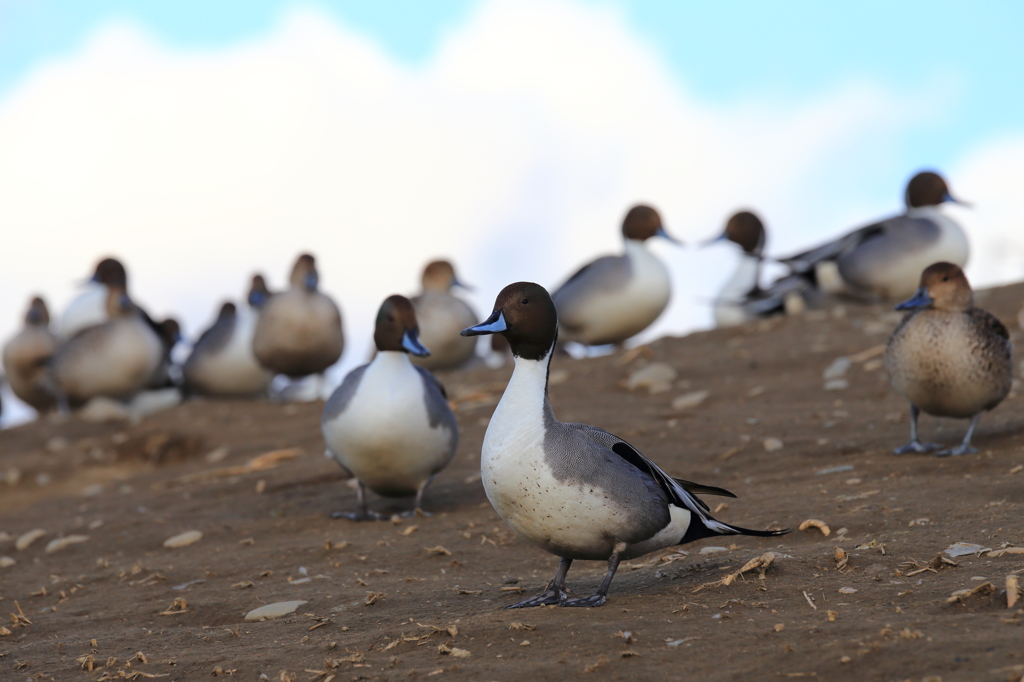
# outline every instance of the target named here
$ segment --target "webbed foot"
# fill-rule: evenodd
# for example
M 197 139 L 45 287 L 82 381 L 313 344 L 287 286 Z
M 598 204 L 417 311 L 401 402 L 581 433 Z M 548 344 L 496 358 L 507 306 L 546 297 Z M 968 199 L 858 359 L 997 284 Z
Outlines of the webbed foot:
M 916 440 L 912 440 L 907 444 L 895 449 L 894 453 L 898 455 L 915 453 L 918 454 L 925 454 L 942 448 L 942 444 L 932 443 L 923 443 Z
M 567 607 L 600 607 L 606 603 L 606 595 L 600 592 L 588 597 L 584 597 L 569 599 L 560 602 L 558 606 Z
M 519 602 L 503 607 L 507 609 L 527 608 L 547 605 L 560 604 L 564 604 L 567 600 L 567 595 L 564 591 L 550 588 L 543 593 Z
M 390 516 L 377 513 L 377 512 L 367 510 L 363 511 L 351 512 L 334 512 L 330 515 L 332 519 L 345 519 L 353 521 L 374 521 L 389 520 Z
M 977 449 L 969 445 L 962 444 L 956 447 L 944 449 L 936 453 L 936 456 L 941 457 L 958 456 L 967 454 L 976 453 Z

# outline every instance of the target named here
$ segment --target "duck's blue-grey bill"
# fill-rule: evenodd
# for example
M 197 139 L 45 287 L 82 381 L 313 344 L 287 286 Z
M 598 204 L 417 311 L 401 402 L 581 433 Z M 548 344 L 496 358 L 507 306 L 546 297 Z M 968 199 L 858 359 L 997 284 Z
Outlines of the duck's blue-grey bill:
M 699 247 L 703 248 L 723 241 L 727 241 L 728 238 L 726 233 L 724 232 L 713 238 L 703 241 L 699 243 Z
M 926 289 L 919 288 L 914 296 L 898 304 L 894 310 L 912 310 L 926 307 L 932 304 L 933 300 L 928 294 Z
M 496 310 L 486 320 L 479 324 L 465 329 L 459 333 L 463 336 L 472 336 L 499 333 L 506 330 L 507 326 L 501 310 Z
M 659 227 L 656 234 L 670 242 L 680 246 L 686 245 L 681 241 L 673 237 L 667 233 L 663 227 Z
M 419 357 L 429 357 L 430 351 L 418 341 L 418 333 L 414 330 L 408 330 L 403 333 L 402 342 L 403 348 L 413 355 Z
M 966 207 L 973 208 L 973 204 L 969 202 L 954 197 L 951 193 L 947 192 L 944 197 L 944 201 L 957 204 Z

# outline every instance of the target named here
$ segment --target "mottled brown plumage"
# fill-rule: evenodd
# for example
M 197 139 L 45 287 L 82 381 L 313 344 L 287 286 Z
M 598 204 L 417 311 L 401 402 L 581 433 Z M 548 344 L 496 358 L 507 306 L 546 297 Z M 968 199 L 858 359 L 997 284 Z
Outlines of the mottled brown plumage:
M 459 336 L 460 331 L 476 322 L 478 316 L 467 303 L 451 293 L 452 286 L 464 286 L 459 282 L 451 262 L 444 260 L 430 262 L 425 268 L 422 277 L 423 292 L 411 299 L 419 324 L 420 341 L 431 351 L 430 356 L 412 359 L 413 363 L 433 371 L 455 369 L 464 365 L 475 356 L 476 340 Z
M 345 346 L 340 312 L 333 300 L 318 290 L 318 274 L 313 256 L 305 254 L 298 258 L 290 276 L 291 287 L 287 291 L 273 295 L 263 304 L 253 339 L 253 352 L 262 366 L 273 372 L 295 378 L 322 373 L 339 359 Z
M 46 388 L 44 381 L 48 362 L 58 348 L 58 340 L 49 327 L 50 320 L 48 310 L 43 299 L 36 297 L 32 301 L 26 314 L 24 328 L 3 347 L 3 364 L 10 387 L 17 397 L 38 411 L 43 412 L 53 409 L 56 405 L 55 397 Z
M 939 447 L 920 443 L 917 438 L 916 423 L 918 410 L 937 416 L 972 419 L 971 425 L 962 445 L 939 454 L 964 454 L 971 451 L 970 438 L 981 413 L 995 408 L 1010 391 L 1013 369 L 1009 335 L 1004 325 L 990 313 L 974 306 L 971 288 L 961 269 L 951 263 L 936 263 L 923 271 L 918 295 L 897 307 L 910 310 L 891 335 L 886 346 L 885 363 L 893 387 L 911 402 L 912 440 L 896 452 L 925 452 Z

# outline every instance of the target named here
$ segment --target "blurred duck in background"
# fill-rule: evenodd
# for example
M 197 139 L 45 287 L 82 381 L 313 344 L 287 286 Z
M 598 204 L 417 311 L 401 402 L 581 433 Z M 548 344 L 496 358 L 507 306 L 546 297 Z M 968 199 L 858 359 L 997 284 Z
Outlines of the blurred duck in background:
M 971 438 L 982 412 L 994 409 L 1009 393 L 1013 380 L 1012 346 L 1006 327 L 990 313 L 974 306 L 972 290 L 961 268 L 954 264 L 941 262 L 927 267 L 920 277 L 920 287 L 913 297 L 899 304 L 895 309 L 909 311 L 888 339 L 884 360 L 893 388 L 910 401 L 911 441 L 895 450 L 896 454 L 937 452 L 939 456 L 959 455 L 977 452 L 971 445 Z M 921 410 L 935 416 L 970 419 L 969 426 L 961 445 L 943 450 L 941 445 L 919 442 L 917 424 Z
M 40 413 L 49 411 L 56 407 L 56 401 L 52 393 L 46 389 L 45 379 L 47 364 L 57 349 L 59 342 L 57 338 L 50 330 L 50 320 L 47 306 L 41 297 L 32 298 L 30 306 L 24 318 L 25 325 L 21 331 L 7 342 L 3 349 L 3 366 L 11 389 L 17 397 Z
M 384 497 L 406 497 L 415 495 L 414 509 L 406 515 L 421 513 L 423 494 L 430 482 L 453 458 L 458 440 L 458 427 L 443 387 L 425 368 L 413 365 L 409 356 L 426 357 L 430 351 L 419 342 L 415 309 L 407 298 L 395 294 L 383 302 L 376 318 L 374 336 L 377 353 L 372 361 L 351 371 L 326 403 L 321 423 L 328 456 L 357 479 L 357 509 L 351 513 L 334 513 L 334 517 L 355 520 L 372 520 L 389 518 L 367 508 L 366 487 Z
M 70 339 L 83 329 L 105 323 L 108 319 L 107 304 L 110 288 L 116 286 L 127 292 L 127 275 L 123 264 L 115 258 L 105 258 L 97 264 L 93 274 L 82 286 L 82 292 L 68 304 L 60 319 L 58 326 L 58 333 L 62 340 Z
M 805 277 L 825 293 L 850 295 L 865 298 L 897 299 L 909 296 L 915 291 L 921 271 L 933 263 L 947 262 L 964 267 L 969 257 L 968 239 L 960 225 L 942 212 L 941 205 L 946 202 L 965 203 L 953 198 L 943 177 L 935 172 L 920 172 L 910 180 L 905 191 L 906 212 L 858 229 L 836 240 L 802 253 L 778 260 L 790 268 L 793 274 Z
M 318 290 L 319 279 L 314 257 L 304 253 L 297 260 L 291 272 L 289 289 L 268 298 L 263 304 L 253 336 L 253 352 L 260 364 L 269 371 L 295 379 L 317 374 L 322 382 L 322 374 L 342 356 L 344 344 L 341 314 L 333 300 Z
M 651 206 L 637 205 L 630 209 L 621 225 L 625 248 L 623 255 L 602 257 L 583 266 L 551 295 L 557 309 L 560 328 L 560 340 L 577 342 L 587 345 L 621 344 L 650 326 L 667 307 L 671 293 L 671 283 L 667 267 L 646 248 L 646 240 L 658 236 L 678 244 L 665 230 L 659 213 Z
M 200 336 L 183 367 L 183 379 L 187 391 L 201 395 L 246 396 L 265 394 L 274 375 L 258 363 L 253 351 L 253 338 L 260 310 L 270 297 L 263 277 L 257 274 L 253 277 L 246 304 L 238 307 L 229 302 L 223 304 L 215 323 Z
M 169 318 L 153 325 L 163 348 L 163 354 L 160 364 L 154 374 L 147 383 L 145 388 L 149 390 L 156 390 L 177 387 L 180 383 L 180 369 L 173 363 L 172 354 L 174 347 L 182 340 L 181 327 L 177 320 L 173 318 Z
M 432 351 L 428 356 L 412 358 L 413 362 L 432 371 L 456 369 L 466 364 L 476 356 L 476 340 L 460 336 L 461 330 L 475 323 L 477 316 L 467 303 L 450 292 L 456 286 L 468 289 L 466 285 L 460 282 L 451 263 L 446 260 L 436 260 L 427 264 L 422 275 L 422 293 L 411 299 L 419 326 L 420 341 Z
M 713 303 L 714 318 L 718 327 L 738 326 L 752 320 L 784 312 L 791 313 L 802 311 L 805 307 L 805 298 L 812 286 L 804 277 L 790 275 L 779 279 L 766 289 L 760 286 L 760 277 L 766 241 L 766 231 L 760 218 L 751 211 L 740 211 L 730 217 L 722 234 L 705 244 L 709 245 L 721 242 L 730 242 L 740 247 L 741 251 L 739 262 L 733 275 L 725 284 Z
M 165 354 L 163 342 L 128 296 L 123 287 L 111 285 L 108 289 L 107 310 L 108 321 L 81 331 L 59 348 L 51 360 L 47 382 L 62 411 L 82 405 L 94 397 L 104 397 L 127 400 L 143 389 L 157 370 Z

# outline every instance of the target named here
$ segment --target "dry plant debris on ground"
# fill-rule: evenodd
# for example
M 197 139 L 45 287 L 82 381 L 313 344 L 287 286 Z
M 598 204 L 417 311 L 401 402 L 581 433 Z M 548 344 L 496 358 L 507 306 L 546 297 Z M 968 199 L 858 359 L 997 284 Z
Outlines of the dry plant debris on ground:
M 518 538 L 496 516 L 482 492 L 478 464 L 484 429 L 511 369 L 479 369 L 440 377 L 455 400 L 462 434 L 458 454 L 425 496 L 429 517 L 369 523 L 331 520 L 330 512 L 353 509 L 355 494 L 337 467 L 323 457 L 318 418 L 323 404 L 193 401 L 137 422 L 42 421 L 0 433 L 0 680 L 385 680 L 748 679 L 1019 681 L 1024 674 L 1024 615 L 1019 579 L 1024 570 L 1024 393 L 1018 384 L 1004 404 L 983 417 L 975 437 L 978 454 L 952 458 L 891 455 L 908 438 L 907 407 L 875 363 L 897 316 L 883 306 L 846 306 L 654 343 L 606 357 L 577 361 L 556 357 L 552 402 L 560 419 L 595 424 L 624 437 L 673 475 L 732 490 L 737 499 L 707 499 L 721 520 L 755 528 L 800 528 L 784 538 L 712 538 L 624 563 L 602 608 L 504 611 L 500 607 L 544 589 L 558 560 Z M 979 304 L 1011 322 L 1024 301 L 1024 285 L 978 293 Z M 567 581 L 574 596 L 593 593 L 605 573 L 602 563 L 576 561 Z M 957 443 L 967 423 L 922 417 L 922 435 L 933 442 Z M 630 390 L 622 385 L 639 370 L 656 363 L 653 383 Z M 395 514 L 409 507 L 370 497 L 373 509 Z M 847 386 L 825 390 L 824 373 L 832 366 Z M 1024 348 L 1024 333 L 1009 323 L 1016 348 Z

